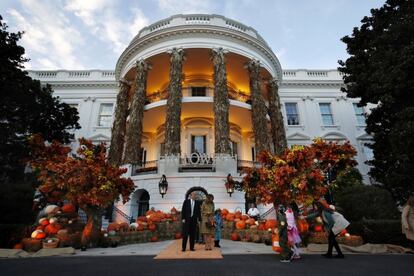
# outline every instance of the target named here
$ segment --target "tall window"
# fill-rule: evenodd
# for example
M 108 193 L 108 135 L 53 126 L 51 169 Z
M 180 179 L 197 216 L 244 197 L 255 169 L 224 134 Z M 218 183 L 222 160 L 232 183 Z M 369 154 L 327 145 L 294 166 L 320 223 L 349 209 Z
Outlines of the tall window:
M 365 116 L 364 108 L 357 105 L 357 103 L 353 103 L 353 106 L 354 108 L 357 121 L 357 124 L 360 125 L 364 125 L 366 124 L 365 119 L 366 119 Z
M 320 110 L 322 122 L 324 126 L 330 126 L 334 125 L 332 112 L 331 109 L 331 104 L 329 103 L 319 103 Z
M 369 146 L 369 144 L 365 143 L 363 145 L 363 150 L 365 157 L 367 161 L 370 161 L 374 159 L 374 157 L 373 148 L 372 150 Z
M 252 161 L 255 162 L 256 160 L 256 154 L 255 147 L 251 147 L 251 149 Z
M 237 142 L 231 141 L 230 146 L 231 154 L 232 156 L 237 155 L 238 155 L 238 147 Z
M 191 139 L 192 143 L 191 144 L 191 153 L 197 152 L 201 154 L 207 153 L 206 152 L 206 136 L 193 136 L 192 134 Z
M 110 104 L 104 103 L 106 104 L 101 104 L 100 107 L 98 122 L 98 126 L 110 127 L 111 125 L 112 119 L 113 105 L 111 102 Z
M 165 154 L 165 143 L 164 142 L 160 144 L 160 156 L 164 156 Z
M 287 118 L 287 124 L 290 125 L 299 125 L 299 116 L 298 112 L 297 105 L 296 103 L 286 103 L 285 106 Z
M 205 97 L 206 95 L 206 87 L 193 87 L 191 88 L 192 94 L 192 96 L 195 97 Z

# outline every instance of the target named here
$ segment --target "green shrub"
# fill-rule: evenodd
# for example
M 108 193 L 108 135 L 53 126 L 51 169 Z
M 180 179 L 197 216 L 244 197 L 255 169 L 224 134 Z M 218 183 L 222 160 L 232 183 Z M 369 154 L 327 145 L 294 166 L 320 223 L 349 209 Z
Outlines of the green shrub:
M 401 222 L 398 218 L 393 220 L 364 220 L 352 222 L 348 228 L 349 233 L 361 236 L 365 243 L 376 243 L 395 244 L 403 246 L 409 246 L 409 242 L 404 235 L 401 230 Z
M 334 196 L 338 208 L 347 219 L 351 221 L 359 221 L 363 219 L 395 219 L 400 216 L 395 203 L 390 193 L 383 189 L 372 186 L 362 185 L 360 186 L 351 186 L 344 188 L 336 193 Z

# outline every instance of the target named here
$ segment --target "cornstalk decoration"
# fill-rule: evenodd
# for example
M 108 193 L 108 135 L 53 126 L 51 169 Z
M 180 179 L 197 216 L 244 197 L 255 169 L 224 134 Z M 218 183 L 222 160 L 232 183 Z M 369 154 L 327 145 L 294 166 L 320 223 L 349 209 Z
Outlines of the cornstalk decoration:
M 221 48 L 216 49 L 212 49 L 212 57 L 214 68 L 214 103 L 215 137 L 215 154 L 230 154 L 230 145 L 229 122 L 229 104 L 227 84 L 227 78 L 225 62 L 225 51 Z
M 269 81 L 269 115 L 271 123 L 272 140 L 274 148 L 274 152 L 277 156 L 283 153 L 287 147 L 287 142 L 286 135 L 284 127 L 283 117 L 281 111 L 280 98 L 278 92 L 278 83 L 276 78 Z
M 111 140 L 108 157 L 109 163 L 115 166 L 121 165 L 124 146 L 125 135 L 126 129 L 126 121 L 128 114 L 128 93 L 130 88 L 130 84 L 125 80 L 121 79 L 119 83 L 120 88 L 117 97 L 117 101 L 115 113 L 115 118 L 112 129 Z
M 143 126 L 143 115 L 146 96 L 147 73 L 151 66 L 144 60 L 138 60 L 136 64 L 135 92 L 133 96 L 130 112 L 130 118 L 128 127 L 126 133 L 126 139 L 125 152 L 124 163 L 127 163 L 141 165 L 142 163 L 142 158 L 141 147 Z
M 166 155 L 180 155 L 181 151 L 180 147 L 181 123 L 181 116 L 182 94 L 182 65 L 184 61 L 184 49 L 173 48 L 170 53 L 170 77 L 169 92 L 167 102 L 167 112 L 165 126 L 165 151 Z
M 247 65 L 249 73 L 250 81 L 250 87 L 252 106 L 252 119 L 253 129 L 255 140 L 255 149 L 258 154 L 263 151 L 269 151 L 270 147 L 269 138 L 267 128 L 267 121 L 266 116 L 267 112 L 267 108 L 265 104 L 261 90 L 260 69 L 260 64 L 258 60 L 252 59 Z

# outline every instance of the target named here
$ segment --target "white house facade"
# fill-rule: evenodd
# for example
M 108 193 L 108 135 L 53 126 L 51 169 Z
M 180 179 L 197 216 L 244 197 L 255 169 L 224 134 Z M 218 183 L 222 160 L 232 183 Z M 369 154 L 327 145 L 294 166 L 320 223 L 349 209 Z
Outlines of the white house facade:
M 114 70 L 54 71 L 29 71 L 30 77 L 52 85 L 55 95 L 78 109 L 81 129 L 75 131 L 76 138 L 83 137 L 99 142 L 115 143 L 118 152 L 112 153 L 116 162 L 126 167 L 137 188 L 128 204 L 117 203 L 115 215 L 125 219 L 138 216 L 151 207 L 162 210 L 179 209 L 186 195 L 193 190 L 214 195 L 216 207 L 245 211 L 245 195 L 237 190 L 230 197 L 224 185 L 228 173 L 237 179 L 242 167 L 253 166 L 259 137 L 255 137 L 254 125 L 257 119 L 252 112 L 259 96 L 268 107 L 271 102 L 271 83 L 276 84 L 288 145 L 307 145 L 316 137 L 338 141 L 349 140 L 357 150 L 358 168 L 367 183 L 369 167 L 364 163 L 372 157 L 372 152 L 366 145 L 373 138 L 365 133 L 365 109 L 356 106 L 358 99 L 347 98 L 340 90 L 343 83 L 341 74 L 336 70 L 283 70 L 276 56 L 257 31 L 236 21 L 217 15 L 176 15 L 153 24 L 141 30 L 121 55 Z M 224 87 L 228 117 L 220 113 L 215 106 L 215 97 L 220 94 L 219 86 Z M 163 174 L 167 177 L 168 189 L 164 195 L 160 194 L 159 183 Z M 266 115 L 263 120 L 271 140 L 271 115 Z M 224 144 L 221 149 L 220 141 L 228 141 L 228 147 Z M 259 75 L 252 74 L 255 65 Z M 254 89 L 259 91 L 252 100 Z M 224 129 L 224 134 L 216 128 Z

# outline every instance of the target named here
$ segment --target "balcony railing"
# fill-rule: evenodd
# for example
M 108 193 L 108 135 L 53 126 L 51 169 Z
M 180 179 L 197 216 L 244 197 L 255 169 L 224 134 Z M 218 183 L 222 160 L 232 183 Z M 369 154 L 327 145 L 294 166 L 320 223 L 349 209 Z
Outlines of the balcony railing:
M 132 176 L 144 174 L 156 174 L 158 171 L 158 166 L 157 164 L 158 160 L 151 160 L 153 161 L 148 161 L 144 162 L 141 166 L 137 165 L 133 165 L 132 168 Z

